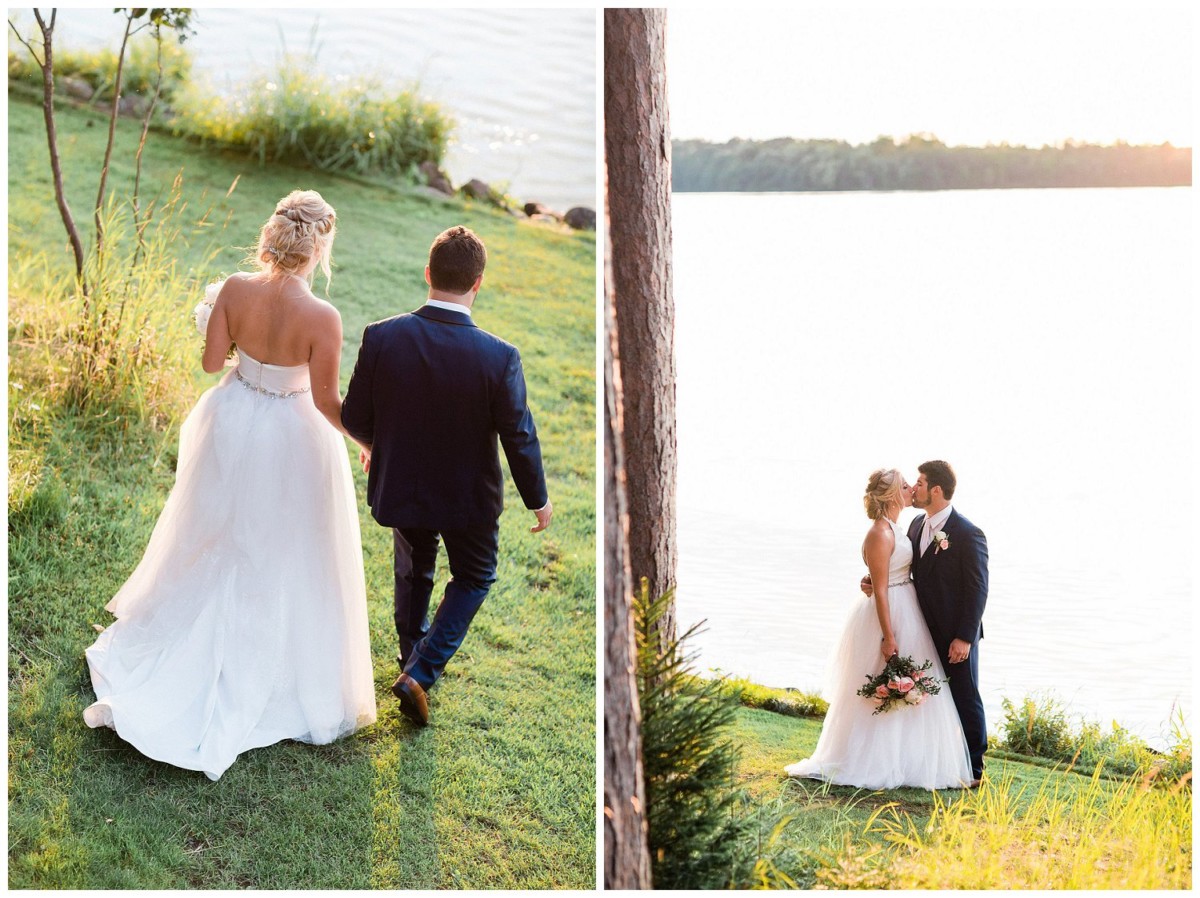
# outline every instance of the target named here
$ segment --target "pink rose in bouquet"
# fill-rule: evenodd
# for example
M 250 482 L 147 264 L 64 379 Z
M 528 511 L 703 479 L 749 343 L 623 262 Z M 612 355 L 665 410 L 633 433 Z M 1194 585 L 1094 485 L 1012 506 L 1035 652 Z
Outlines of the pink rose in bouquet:
M 933 661 L 927 660 L 918 666 L 910 656 L 901 657 L 897 655 L 889 659 L 880 673 L 867 675 L 866 682 L 858 689 L 857 694 L 869 700 L 875 708 L 874 714 L 886 712 L 897 704 L 920 705 L 928 696 L 940 693 L 940 683 L 946 682 L 932 675 Z

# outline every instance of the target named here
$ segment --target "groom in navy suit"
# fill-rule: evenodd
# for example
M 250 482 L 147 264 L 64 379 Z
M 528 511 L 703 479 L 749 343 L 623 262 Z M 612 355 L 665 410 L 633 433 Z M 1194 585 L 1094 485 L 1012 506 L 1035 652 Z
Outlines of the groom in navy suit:
M 918 466 L 919 476 L 913 490 L 913 506 L 925 511 L 911 522 L 908 533 L 913 549 L 912 571 L 919 603 L 939 655 L 945 660 L 950 689 L 966 737 L 975 787 L 982 775 L 987 738 L 984 710 L 978 687 L 979 640 L 983 637 L 982 618 L 988 594 L 988 554 L 985 534 L 950 505 L 956 486 L 956 477 L 948 462 L 934 460 Z
M 466 227 L 453 227 L 440 234 L 432 244 L 425 276 L 429 289 L 427 303 L 415 311 L 368 325 L 342 408 L 342 423 L 353 438 L 371 447 L 362 457 L 368 473 L 368 503 L 377 522 L 394 530 L 394 613 L 402 671 L 392 687 L 406 716 L 421 727 L 429 724 L 427 693 L 460 645 L 495 579 L 503 485 L 496 440 L 502 446 L 520 497 L 537 518 L 531 532 L 545 531 L 552 517 L 536 430 L 528 405 L 520 355 L 515 347 L 475 326 L 471 310 L 480 289 L 487 256 L 483 242 Z M 439 542 L 445 542 L 451 576 L 432 622 L 428 620 Z

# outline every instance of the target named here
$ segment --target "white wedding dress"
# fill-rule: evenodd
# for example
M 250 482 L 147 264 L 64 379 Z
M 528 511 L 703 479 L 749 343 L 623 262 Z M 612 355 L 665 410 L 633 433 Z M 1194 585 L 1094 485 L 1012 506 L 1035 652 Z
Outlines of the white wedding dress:
M 888 597 L 892 627 L 900 656 L 910 656 L 919 667 L 928 658 L 935 663 L 930 673 L 942 682 L 940 694 L 930 696 L 920 705 L 899 705 L 877 715 L 871 700 L 856 694 L 860 686 L 885 668 L 880 648 L 882 634 L 873 600 L 861 594 L 849 615 L 830 666 L 828 699 L 831 703 L 813 756 L 784 768 L 789 775 L 878 790 L 905 786 L 929 789 L 959 788 L 972 781 L 967 744 L 944 673 L 943 659 L 938 658 L 909 576 L 912 559 L 912 544 L 899 525 L 892 523 L 896 543 L 889 562 Z
M 288 739 L 322 745 L 376 720 L 358 513 L 344 439 L 316 409 L 309 392 L 308 365 L 286 367 L 261 364 L 241 352 L 239 365 L 202 396 L 182 427 L 176 481 L 137 569 L 106 607 L 117 618 L 85 652 L 97 701 L 83 712 L 89 727 L 109 726 L 146 756 L 218 779 L 242 752 Z

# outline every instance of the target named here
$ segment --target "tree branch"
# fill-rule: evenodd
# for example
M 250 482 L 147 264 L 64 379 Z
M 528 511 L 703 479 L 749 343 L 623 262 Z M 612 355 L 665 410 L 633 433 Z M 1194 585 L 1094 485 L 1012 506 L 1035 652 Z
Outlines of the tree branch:
M 39 59 L 31 44 L 20 35 L 11 19 L 9 19 L 8 23 L 19 41 L 28 51 L 40 69 L 45 70 L 45 63 Z
M 94 214 L 96 233 L 96 245 L 98 256 L 103 248 L 103 231 L 102 210 L 107 179 L 115 136 L 116 123 L 118 118 L 121 87 L 126 48 L 133 28 L 134 16 L 133 12 L 127 12 L 125 30 L 118 55 L 110 117 L 108 137 L 101 173 Z

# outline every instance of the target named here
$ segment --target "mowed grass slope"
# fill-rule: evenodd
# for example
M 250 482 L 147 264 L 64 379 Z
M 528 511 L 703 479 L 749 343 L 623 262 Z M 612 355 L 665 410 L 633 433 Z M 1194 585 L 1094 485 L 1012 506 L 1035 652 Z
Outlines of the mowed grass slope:
M 328 747 L 286 743 L 245 753 L 219 782 L 143 758 L 111 732 L 87 729 L 80 712 L 93 699 L 83 651 L 112 617 L 102 608 L 136 566 L 173 479 L 179 421 L 160 431 L 134 420 L 71 413 L 53 400 L 63 362 L 38 339 L 47 320 L 72 313 L 47 293 L 41 270 L 68 271 L 71 257 L 54 202 L 40 108 L 21 102 L 9 103 L 10 358 L 9 615 L 9 886 L 13 888 L 590 888 L 594 885 L 595 735 L 594 235 L 568 233 L 519 221 L 479 205 L 437 200 L 376 183 L 257 163 L 152 133 L 144 161 L 142 202 L 166 190 L 181 170 L 189 220 L 197 221 L 177 247 L 181 269 L 196 263 L 212 245 L 222 248 L 202 282 L 236 271 L 277 199 L 296 187 L 318 189 L 339 211 L 332 299 L 344 318 L 343 390 L 366 323 L 419 307 L 424 297 L 423 269 L 432 237 L 455 223 L 472 227 L 489 245 L 489 266 L 476 310 L 477 323 L 520 347 L 556 514 L 548 533 L 528 534 L 532 519 L 509 482 L 497 583 L 431 701 L 433 725 L 418 731 L 401 716 L 388 688 L 397 673 L 391 609 L 391 537 L 366 510 L 363 475 L 357 471 L 379 717 L 377 724 Z M 59 112 L 60 141 L 70 202 L 87 239 L 106 126 L 95 116 L 62 108 Z M 137 125 L 121 121 L 109 184 L 121 196 L 131 191 Z M 179 385 L 183 409 L 217 379 L 200 373 L 197 336 L 195 379 Z M 199 295 L 178 296 L 178 315 L 188 316 Z

